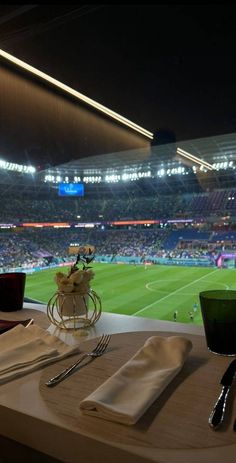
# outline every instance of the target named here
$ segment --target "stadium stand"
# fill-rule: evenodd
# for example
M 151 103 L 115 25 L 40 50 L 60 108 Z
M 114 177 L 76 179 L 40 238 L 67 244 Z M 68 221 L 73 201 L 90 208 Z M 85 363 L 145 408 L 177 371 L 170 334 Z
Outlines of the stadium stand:
M 140 198 L 138 197 L 89 199 L 82 198 L 78 199 L 73 199 L 69 198 L 63 199 L 56 198 L 52 199 L 32 199 L 17 198 L 13 197 L 10 201 L 4 201 L 1 206 L 0 217 L 0 222 L 30 222 L 39 221 L 43 222 L 48 221 L 76 221 L 80 217 L 82 221 L 96 221 L 102 219 L 106 221 L 127 219 L 138 220 L 157 219 L 161 220 L 185 217 L 197 218 L 217 214 L 228 214 L 236 209 L 236 194 L 223 190 L 212 193 L 195 195 L 196 194 L 180 195 L 152 195 Z
M 0 164 L 0 194 L 1 198 L 0 221 L 0 261 L 2 269 L 14 266 L 47 266 L 66 261 L 69 257 L 68 249 L 71 242 L 78 242 L 83 245 L 89 242 L 96 247 L 96 255 L 108 256 L 114 263 L 116 259 L 137 259 L 141 263 L 148 259 L 155 263 L 159 259 L 184 259 L 189 261 L 202 256 L 212 262 L 217 252 L 235 249 L 236 227 L 236 201 L 234 153 L 235 146 L 235 134 L 199 140 L 193 140 L 182 144 L 183 148 L 207 160 L 213 167 L 212 172 L 185 163 L 176 158 L 176 144 L 152 147 L 151 151 L 133 150 L 81 159 L 40 172 L 26 174 L 19 166 Z M 85 197 L 59 197 L 58 182 L 68 182 L 72 178 L 85 184 Z
M 233 250 L 235 248 L 234 241 L 236 234 L 221 234 L 184 229 L 174 231 L 170 228 L 142 229 L 109 229 L 105 230 L 100 227 L 87 231 L 83 229 L 57 229 L 49 228 L 24 229 L 20 231 L 0 231 L 0 262 L 2 269 L 16 267 L 25 268 L 44 267 L 70 261 L 69 249 L 70 243 L 78 243 L 82 246 L 89 242 L 95 246 L 97 258 L 102 261 L 110 261 L 115 262 L 123 260 L 128 263 L 132 259 L 140 264 L 148 260 L 154 263 L 160 263 L 160 259 L 184 259 L 189 260 L 207 257 L 210 263 L 216 257 L 216 253 L 223 249 Z M 224 247 L 220 238 L 225 238 Z
M 199 244 L 199 247 L 201 242 L 205 242 L 209 240 L 211 233 L 209 232 L 201 232 L 197 230 L 173 230 L 170 234 L 168 238 L 163 244 L 166 250 L 171 250 L 177 247 L 178 245 L 181 241 L 185 242 L 187 241 L 191 243 L 196 240 Z

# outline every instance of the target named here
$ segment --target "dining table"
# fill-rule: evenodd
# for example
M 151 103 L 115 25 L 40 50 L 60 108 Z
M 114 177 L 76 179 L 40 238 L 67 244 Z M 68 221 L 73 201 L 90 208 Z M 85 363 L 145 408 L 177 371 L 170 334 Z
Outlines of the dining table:
M 47 305 L 27 302 L 22 310 L 14 312 L 0 312 L 0 319 L 13 320 L 21 320 L 32 318 L 36 324 L 70 345 L 78 345 L 83 353 L 92 350 L 101 334 L 111 334 L 111 341 L 105 354 L 74 373 L 55 387 L 51 388 L 46 386 L 46 381 L 79 358 L 79 353 L 50 364 L 0 385 L 0 462 L 9 463 L 26 461 L 52 463 L 102 463 L 108 461 L 114 463 L 181 463 L 185 462 L 198 463 L 235 463 L 236 455 L 236 433 L 232 426 L 236 417 L 236 387 L 234 383 L 229 398 L 229 403 L 224 422 L 218 430 L 212 429 L 208 423 L 210 413 L 221 390 L 220 379 L 232 358 L 214 354 L 207 348 L 203 327 L 190 322 L 182 323 L 113 313 L 103 312 L 95 325 L 75 330 L 60 329 L 49 321 L 47 314 Z M 83 414 L 79 406 L 80 402 L 119 370 L 143 345 L 150 336 L 182 336 L 190 340 L 193 346 L 181 370 L 143 415 L 136 424 L 130 426 Z

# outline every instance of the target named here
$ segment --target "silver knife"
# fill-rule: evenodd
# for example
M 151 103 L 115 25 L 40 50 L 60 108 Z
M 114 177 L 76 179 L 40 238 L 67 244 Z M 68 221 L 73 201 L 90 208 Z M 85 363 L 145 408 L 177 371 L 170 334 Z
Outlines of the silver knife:
M 208 420 L 210 427 L 217 429 L 222 423 L 224 418 L 227 400 L 230 389 L 236 373 L 236 359 L 234 359 L 229 365 L 227 369 L 223 375 L 220 383 L 223 387 L 217 401 L 216 402 Z

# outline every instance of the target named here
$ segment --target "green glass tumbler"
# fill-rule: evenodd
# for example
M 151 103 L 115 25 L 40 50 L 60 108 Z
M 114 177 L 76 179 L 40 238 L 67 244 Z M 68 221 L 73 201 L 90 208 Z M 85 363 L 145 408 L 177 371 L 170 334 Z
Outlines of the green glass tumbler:
M 204 291 L 199 294 L 202 315 L 207 345 L 210 351 L 217 354 L 231 356 L 236 355 L 236 291 L 232 290 L 210 290 L 208 291 Z

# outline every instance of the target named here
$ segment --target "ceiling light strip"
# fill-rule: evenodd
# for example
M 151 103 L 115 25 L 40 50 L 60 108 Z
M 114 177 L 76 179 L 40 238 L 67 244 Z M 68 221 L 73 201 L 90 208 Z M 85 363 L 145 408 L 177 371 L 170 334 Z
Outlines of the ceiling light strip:
M 197 160 L 195 159 L 191 156 L 183 153 L 177 148 L 177 153 L 182 156 L 188 158 L 186 159 L 191 159 L 189 160 L 193 161 L 198 164 L 202 165 L 203 164 L 199 161 L 201 160 Z
M 212 165 L 205 161 L 204 161 L 197 157 L 185 151 L 180 148 L 177 148 L 177 153 L 185 157 L 190 160 L 203 166 L 209 170 L 213 170 L 215 168 Z
M 207 162 L 199 158 L 184 150 L 178 147 L 177 150 L 179 152 L 191 157 L 192 158 L 211 168 L 213 169 L 213 166 Z
M 192 157 L 177 151 L 178 154 L 186 158 L 194 163 L 196 163 L 201 166 L 204 167 L 208 170 L 212 170 L 214 169 L 210 168 L 204 164 L 202 162 L 192 158 Z
M 192 156 L 185 153 L 183 153 L 177 150 L 177 153 L 181 155 L 182 156 L 183 156 L 192 161 L 201 165 L 203 165 L 203 163 L 199 160 L 194 157 L 192 157 Z
M 127 126 L 137 132 L 150 139 L 153 139 L 153 133 L 145 129 L 106 107 L 64 84 L 45 73 L 39 70 L 19 59 L 1 49 L 0 50 L 0 56 L 10 61 L 20 67 L 48 82 L 68 93 L 72 95 L 78 99 L 84 102 L 114 119 L 119 122 Z
M 181 151 L 183 155 L 184 154 L 188 156 L 197 161 L 201 162 L 201 164 L 202 164 L 210 169 L 213 169 L 213 166 L 207 162 L 202 159 L 198 158 L 199 157 L 192 155 L 194 154 L 187 153 L 187 152 L 183 150 L 179 150 L 180 153 Z

